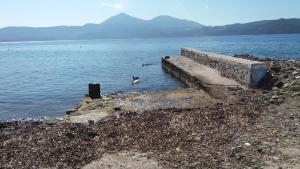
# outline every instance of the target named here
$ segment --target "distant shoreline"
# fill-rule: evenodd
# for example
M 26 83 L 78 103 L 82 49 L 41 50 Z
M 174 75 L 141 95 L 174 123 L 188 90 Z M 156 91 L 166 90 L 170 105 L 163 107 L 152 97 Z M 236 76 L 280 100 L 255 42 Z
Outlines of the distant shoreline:
M 232 35 L 211 35 L 193 36 L 187 36 L 169 37 L 156 37 L 138 38 L 108 38 L 90 39 L 71 39 L 53 40 L 39 40 L 33 41 L 35 40 L 23 41 L 0 41 L 0 44 L 6 44 L 23 43 L 30 43 L 49 42 L 67 42 L 86 41 L 91 41 L 110 40 L 138 40 L 147 39 L 145 40 L 154 39 L 170 39 L 187 38 L 191 38 L 210 37 L 229 37 L 252 36 L 263 36 L 282 35 L 300 35 L 300 31 L 299 33 L 288 33 L 262 34 L 250 34 Z

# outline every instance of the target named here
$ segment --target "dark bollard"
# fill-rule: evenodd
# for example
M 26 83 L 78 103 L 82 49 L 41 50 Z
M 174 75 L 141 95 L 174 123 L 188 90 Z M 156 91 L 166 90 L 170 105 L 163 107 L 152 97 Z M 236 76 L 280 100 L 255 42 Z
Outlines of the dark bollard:
M 89 86 L 89 97 L 92 99 L 97 99 L 101 98 L 100 88 L 100 84 L 98 83 L 90 83 Z

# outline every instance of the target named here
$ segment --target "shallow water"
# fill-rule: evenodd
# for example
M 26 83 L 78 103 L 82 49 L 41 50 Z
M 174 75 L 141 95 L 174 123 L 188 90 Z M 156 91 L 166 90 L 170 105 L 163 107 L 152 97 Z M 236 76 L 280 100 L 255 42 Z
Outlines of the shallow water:
M 293 34 L 291 35 L 269 35 L 247 36 L 231 36 L 184 38 L 133 39 L 113 39 L 86 41 L 63 41 L 0 43 L 0 120 L 12 119 L 29 117 L 36 118 L 40 118 L 45 116 L 52 117 L 56 117 L 64 115 L 65 111 L 74 107 L 83 97 L 87 90 L 87 84 L 90 82 L 97 82 L 101 83 L 102 93 L 107 93 L 117 91 L 134 91 L 157 90 L 180 87 L 184 86 L 182 83 L 177 81 L 163 71 L 160 64 L 161 57 L 165 55 L 179 55 L 181 47 L 187 47 L 216 52 L 231 55 L 238 53 L 241 54 L 245 53 L 281 59 L 300 58 L 300 34 Z M 132 86 L 130 80 L 133 75 L 139 76 L 141 82 L 137 85 Z M 152 64 L 143 68 L 142 64 Z

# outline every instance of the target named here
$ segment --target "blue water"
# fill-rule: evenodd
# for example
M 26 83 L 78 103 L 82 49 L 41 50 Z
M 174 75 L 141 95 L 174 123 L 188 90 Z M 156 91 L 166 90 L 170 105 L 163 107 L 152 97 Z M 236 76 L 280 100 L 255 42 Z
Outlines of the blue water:
M 0 43 L 0 120 L 4 120 L 31 117 L 34 118 L 63 116 L 66 110 L 73 108 L 83 97 L 87 90 L 87 86 L 89 82 L 100 82 L 103 94 L 116 91 L 134 91 L 157 90 L 172 88 L 183 87 L 183 84 L 172 78 L 161 69 L 160 60 L 162 56 L 167 55 L 180 54 L 180 47 L 188 47 L 221 53 L 230 55 L 247 53 L 259 56 L 264 56 L 281 59 L 300 58 L 300 34 L 293 34 L 291 35 L 270 35 L 248 36 L 225 36 L 213 37 L 179 38 L 143 39 L 103 40 L 83 41 L 63 41 Z M 140 76 L 141 80 L 140 84 L 132 86 L 130 82 L 132 75 Z M 154 64 L 151 66 L 142 68 L 142 64 Z

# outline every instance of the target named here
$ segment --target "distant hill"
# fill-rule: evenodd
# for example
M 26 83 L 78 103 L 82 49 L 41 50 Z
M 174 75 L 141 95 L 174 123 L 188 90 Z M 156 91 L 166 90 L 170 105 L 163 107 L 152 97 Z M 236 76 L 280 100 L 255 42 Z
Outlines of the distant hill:
M 210 35 L 241 35 L 264 34 L 277 34 L 300 33 L 300 19 L 284 19 L 260 21 L 242 24 L 236 24 L 221 26 L 205 26 L 193 21 L 179 19 L 168 16 L 159 16 L 150 20 L 145 20 L 133 17 L 123 13 L 114 16 L 99 24 L 88 24 L 81 26 L 68 26 L 46 27 L 37 28 L 27 27 L 8 27 L 0 29 L 0 41 L 33 41 L 56 40 L 73 40 L 90 39 L 113 38 L 142 38 L 165 37 L 195 36 Z
M 258 21 L 249 23 L 241 24 L 235 24 L 222 26 L 210 27 L 206 27 L 205 26 L 204 31 L 206 35 L 245 35 L 266 34 L 285 34 L 296 33 L 300 33 L 300 19 L 279 19 L 277 20 L 270 20 Z
M 87 39 L 110 38 L 137 38 L 158 37 L 181 36 L 184 36 L 192 30 L 200 29 L 204 26 L 196 22 L 174 18 L 169 16 L 161 16 L 154 18 L 151 20 L 144 20 L 127 15 L 122 13 L 118 15 L 114 16 L 103 22 L 97 25 L 94 25 L 93 30 L 86 33 L 81 34 L 80 38 Z

